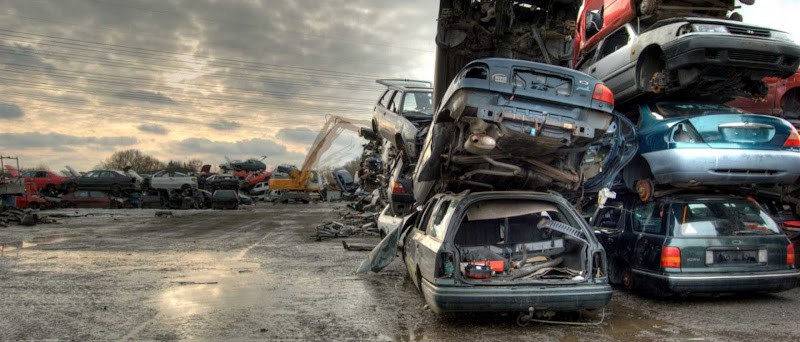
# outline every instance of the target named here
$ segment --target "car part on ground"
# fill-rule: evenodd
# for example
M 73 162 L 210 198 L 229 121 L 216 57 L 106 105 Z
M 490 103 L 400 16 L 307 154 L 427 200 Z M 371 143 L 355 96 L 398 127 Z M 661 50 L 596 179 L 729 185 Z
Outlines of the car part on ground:
M 315 240 L 320 241 L 326 239 L 355 236 L 378 236 L 379 233 L 375 223 L 376 213 L 348 213 L 341 216 L 338 221 L 332 221 L 321 224 L 316 227 Z
M 457 75 L 438 108 L 430 133 L 427 137 L 414 174 L 414 192 L 416 203 L 424 203 L 432 194 L 444 191 L 526 189 L 578 190 L 586 178 L 581 167 L 584 154 L 591 144 L 601 139 L 607 131 L 612 120 L 613 94 L 601 83 L 590 76 L 574 70 L 526 61 L 490 58 L 475 61 L 469 64 Z

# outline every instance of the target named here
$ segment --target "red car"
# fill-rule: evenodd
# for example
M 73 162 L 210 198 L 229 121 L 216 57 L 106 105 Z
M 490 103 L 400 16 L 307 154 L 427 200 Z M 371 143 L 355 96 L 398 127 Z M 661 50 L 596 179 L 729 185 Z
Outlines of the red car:
M 35 170 L 31 171 L 26 171 L 22 173 L 21 177 L 23 177 L 26 182 L 33 182 L 40 191 L 51 193 L 55 192 L 60 189 L 63 181 L 70 178 L 68 177 L 60 176 L 48 170 Z
M 33 182 L 25 181 L 26 194 L 22 195 L 15 196 L 15 200 L 14 207 L 21 209 L 40 209 L 47 208 L 52 206 L 52 202 L 49 201 L 40 196 L 36 187 Z
M 789 121 L 796 126 L 800 126 L 800 71 L 799 71 L 787 79 L 782 79 L 774 77 L 763 78 L 764 82 L 768 85 L 769 91 L 764 101 L 756 101 L 746 98 L 740 98 L 726 104 L 749 112 L 774 115 L 781 117 Z
M 120 207 L 120 203 L 105 192 L 99 191 L 78 190 L 73 192 L 62 195 L 61 202 L 62 207 L 69 208 L 99 208 L 114 209 Z

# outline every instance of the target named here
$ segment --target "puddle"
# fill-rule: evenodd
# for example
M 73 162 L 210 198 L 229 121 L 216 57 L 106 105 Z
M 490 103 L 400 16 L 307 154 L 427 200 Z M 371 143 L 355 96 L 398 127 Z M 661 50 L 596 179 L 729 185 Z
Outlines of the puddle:
M 80 234 L 61 234 L 57 235 L 39 236 L 26 240 L 16 241 L 0 243 L 0 249 L 4 252 L 15 251 L 21 249 L 31 248 L 43 245 L 49 245 L 68 241 L 76 237 L 81 236 Z

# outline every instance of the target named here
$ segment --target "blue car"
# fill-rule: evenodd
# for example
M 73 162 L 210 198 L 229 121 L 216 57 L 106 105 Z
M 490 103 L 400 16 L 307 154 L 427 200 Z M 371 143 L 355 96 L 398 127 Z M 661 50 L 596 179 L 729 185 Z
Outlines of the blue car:
M 794 127 L 786 120 L 771 116 L 747 113 L 726 105 L 685 102 L 672 102 L 665 101 L 640 104 L 626 114 L 639 117 L 637 128 L 639 154 L 622 172 L 623 180 L 628 187 L 639 192 L 643 199 L 649 198 L 656 185 L 667 185 L 678 187 L 691 187 L 701 185 L 770 185 L 795 183 L 800 175 L 800 137 Z

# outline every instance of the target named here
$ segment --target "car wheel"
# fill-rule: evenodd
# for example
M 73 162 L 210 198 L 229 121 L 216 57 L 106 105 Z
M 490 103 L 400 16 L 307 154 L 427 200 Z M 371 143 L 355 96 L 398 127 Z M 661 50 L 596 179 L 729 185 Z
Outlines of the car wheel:
M 669 74 L 666 68 L 663 55 L 660 51 L 657 53 L 652 50 L 646 52 L 640 57 L 638 79 L 638 85 L 640 90 L 644 92 L 658 94 L 662 93 L 668 88 L 669 82 Z
M 642 202 L 647 202 L 651 200 L 653 196 L 654 192 L 654 183 L 649 179 L 643 179 L 636 182 L 635 189 L 639 197 Z
M 792 120 L 792 121 L 800 119 L 800 89 L 795 88 L 791 90 L 785 94 L 782 99 L 782 103 L 781 107 L 783 112 L 783 117 L 788 120 Z
M 640 15 L 644 16 L 648 16 L 654 14 L 656 10 L 657 5 L 655 0 L 639 0 L 638 10 Z
M 633 291 L 634 290 L 636 285 L 634 279 L 633 273 L 630 267 L 626 265 L 623 270 L 622 275 L 622 284 L 625 289 L 629 291 Z

